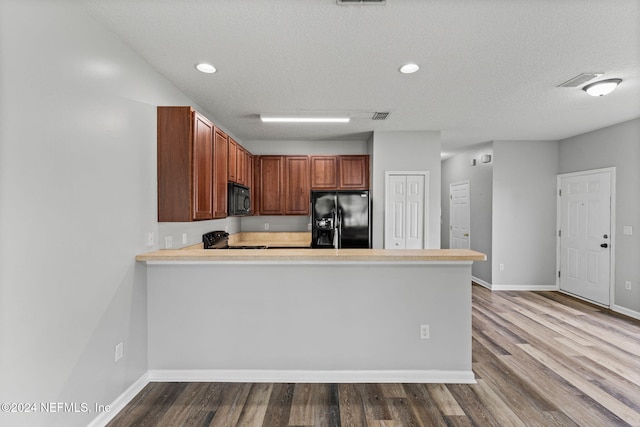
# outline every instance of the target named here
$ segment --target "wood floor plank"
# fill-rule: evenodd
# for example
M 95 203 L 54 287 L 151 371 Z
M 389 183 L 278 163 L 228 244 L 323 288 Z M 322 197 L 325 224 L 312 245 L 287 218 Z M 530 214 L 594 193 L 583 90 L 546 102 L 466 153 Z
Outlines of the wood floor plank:
M 382 392 L 381 385 L 379 384 L 359 384 L 360 394 L 362 395 L 366 418 L 368 422 L 371 420 L 390 420 L 392 419 L 389 411 L 388 404 Z
M 267 410 L 264 419 L 263 426 L 284 427 L 288 426 L 294 390 L 294 384 L 274 384 L 270 397 Z
M 504 291 L 496 292 L 474 285 L 472 291 L 472 367 L 478 384 L 271 384 L 213 383 L 149 383 L 107 426 L 194 427 L 217 426 L 286 427 L 313 426 L 349 427 L 450 426 L 564 426 L 640 426 L 640 322 L 557 292 L 530 292 Z
M 438 405 L 438 401 L 434 399 L 428 388 L 422 384 L 404 384 L 408 403 L 414 417 L 417 423 L 422 426 L 446 427 L 447 425 L 442 412 Z
M 584 377 L 575 373 L 571 368 L 566 366 L 527 344 L 521 344 L 523 350 L 528 353 L 553 370 L 594 400 L 629 424 L 635 426 L 640 425 L 640 413 L 634 410 L 596 386 L 590 381 Z
M 273 384 L 267 383 L 258 383 L 252 385 L 246 400 L 246 403 L 240 415 L 237 425 L 244 427 L 261 427 L 263 424 L 273 388 Z
M 462 417 L 466 415 L 458 403 L 444 384 L 427 384 L 425 387 L 441 412 L 445 416 L 449 416 Z
M 363 404 L 363 400 L 358 387 L 352 384 L 339 384 L 338 387 L 341 427 L 356 427 L 367 426 L 366 417 Z

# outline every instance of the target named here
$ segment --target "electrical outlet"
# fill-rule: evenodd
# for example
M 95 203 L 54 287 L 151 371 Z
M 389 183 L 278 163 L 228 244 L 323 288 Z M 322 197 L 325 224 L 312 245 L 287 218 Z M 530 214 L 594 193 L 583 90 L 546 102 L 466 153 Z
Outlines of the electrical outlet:
M 173 244 L 172 240 L 172 236 L 166 236 L 165 239 L 165 248 L 168 249 L 172 248 Z
M 123 349 L 123 343 L 122 341 L 115 345 L 115 362 L 117 362 L 122 358 L 124 354 Z
M 186 245 L 188 241 L 188 238 L 187 233 L 183 233 L 182 236 L 182 244 L 185 244 Z
M 312 224 L 310 223 L 308 223 L 307 228 L 309 231 L 312 230 Z
M 499 264 L 499 269 L 500 271 L 504 271 L 505 267 L 504 268 L 504 264 L 500 263 L 502 264 Z
M 420 325 L 420 338 L 423 339 L 429 339 L 430 337 L 430 329 L 428 324 L 422 324 L 424 325 Z
M 155 232 L 151 231 L 149 232 L 147 232 L 147 246 L 150 247 L 154 246 L 155 244 Z
M 269 230 L 269 223 L 264 223 L 264 230 Z
M 625 289 L 627 290 L 631 290 L 631 281 L 626 281 L 625 284 Z

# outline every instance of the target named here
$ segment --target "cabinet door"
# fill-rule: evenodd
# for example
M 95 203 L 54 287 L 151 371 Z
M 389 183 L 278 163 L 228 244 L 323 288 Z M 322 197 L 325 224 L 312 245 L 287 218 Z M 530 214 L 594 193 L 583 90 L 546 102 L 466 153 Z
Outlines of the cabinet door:
M 339 156 L 338 160 L 339 164 L 339 189 L 369 189 L 369 155 L 358 155 L 356 156 Z
M 236 166 L 237 164 L 236 171 L 236 175 L 237 183 L 247 186 L 246 175 L 246 150 L 242 147 L 238 145 L 237 147 Z
M 285 156 L 285 211 L 284 213 L 288 215 L 308 215 L 310 202 L 310 184 L 309 161 L 308 156 Z
M 227 175 L 228 177 L 228 138 L 225 133 L 215 128 L 213 171 L 214 201 L 214 218 L 223 218 L 227 216 L 228 202 Z
M 228 180 L 233 182 L 237 182 L 237 156 L 238 146 L 236 142 L 232 138 L 228 138 Z
M 260 192 L 259 196 L 260 204 L 260 214 L 265 215 L 280 215 L 284 213 L 284 204 L 282 194 L 282 185 L 284 181 L 283 170 L 283 156 L 260 156 L 259 160 L 260 178 Z
M 338 156 L 311 156 L 311 189 L 338 189 Z
M 202 219 L 213 219 L 213 137 L 214 129 L 212 123 L 196 112 L 194 116 L 194 127 L 193 136 L 194 140 L 193 161 L 193 190 L 192 217 L 197 220 Z
M 250 188 L 252 187 L 252 170 L 253 172 L 252 161 L 253 161 L 252 156 L 249 152 L 250 151 L 245 150 L 244 152 L 245 176 L 245 185 Z

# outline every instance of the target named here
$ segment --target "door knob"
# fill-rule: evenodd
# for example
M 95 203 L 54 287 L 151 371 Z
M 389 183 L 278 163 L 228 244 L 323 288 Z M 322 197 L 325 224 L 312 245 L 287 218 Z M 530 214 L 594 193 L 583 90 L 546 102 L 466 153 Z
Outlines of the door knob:
M 467 237 L 470 235 L 467 233 L 466 233 L 462 236 Z
M 608 246 L 608 244 L 606 243 L 604 243 L 600 245 L 602 248 L 607 248 Z

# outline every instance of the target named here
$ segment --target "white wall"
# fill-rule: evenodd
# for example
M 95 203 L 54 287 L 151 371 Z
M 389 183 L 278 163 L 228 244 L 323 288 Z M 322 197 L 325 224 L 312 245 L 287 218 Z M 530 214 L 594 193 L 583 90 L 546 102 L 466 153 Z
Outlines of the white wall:
M 639 195 L 640 181 L 640 118 L 560 141 L 560 173 L 566 173 L 615 166 L 616 170 L 616 233 L 614 305 L 633 311 L 636 317 L 640 315 L 640 246 L 640 199 Z M 624 235 L 622 232 L 625 225 L 633 226 L 633 235 Z M 625 281 L 632 281 L 632 290 L 625 290 Z
M 147 370 L 146 266 L 133 261 L 136 254 L 155 249 L 146 247 L 146 231 L 159 232 L 156 209 L 156 105 L 191 105 L 191 101 L 80 9 L 76 2 L 59 1 L 3 0 L 0 4 L 0 346 L 0 402 L 64 402 L 109 404 Z M 0 413 L 0 426 L 85 426 L 97 413 L 23 414 Z M 114 345 L 124 340 L 124 359 L 114 363 Z M 183 230 L 197 237 L 194 227 L 216 228 L 216 224 L 184 224 Z
M 480 162 L 480 157 L 486 154 L 493 155 L 493 143 L 489 142 L 477 146 L 442 162 L 442 206 L 441 247 L 450 248 L 450 236 L 449 232 L 450 218 L 450 201 L 449 197 L 451 184 L 464 181 L 469 181 L 470 194 L 470 248 L 487 255 L 487 260 L 483 262 L 474 262 L 472 269 L 472 276 L 488 284 L 492 283 L 492 220 L 493 214 L 492 210 L 493 194 L 493 161 L 486 163 Z M 471 165 L 471 159 L 476 159 L 476 166 Z
M 384 201 L 385 171 L 429 171 L 429 177 L 428 222 L 427 227 L 427 248 L 440 248 L 441 164 L 441 137 L 439 131 L 379 131 L 374 133 L 371 144 L 372 156 L 372 178 L 373 248 L 383 248 L 384 224 Z
M 493 192 L 493 237 L 492 285 L 494 289 L 507 288 L 534 288 L 555 287 L 556 267 L 556 185 L 559 158 L 558 141 L 494 141 Z M 504 264 L 504 271 L 499 270 L 500 264 Z

